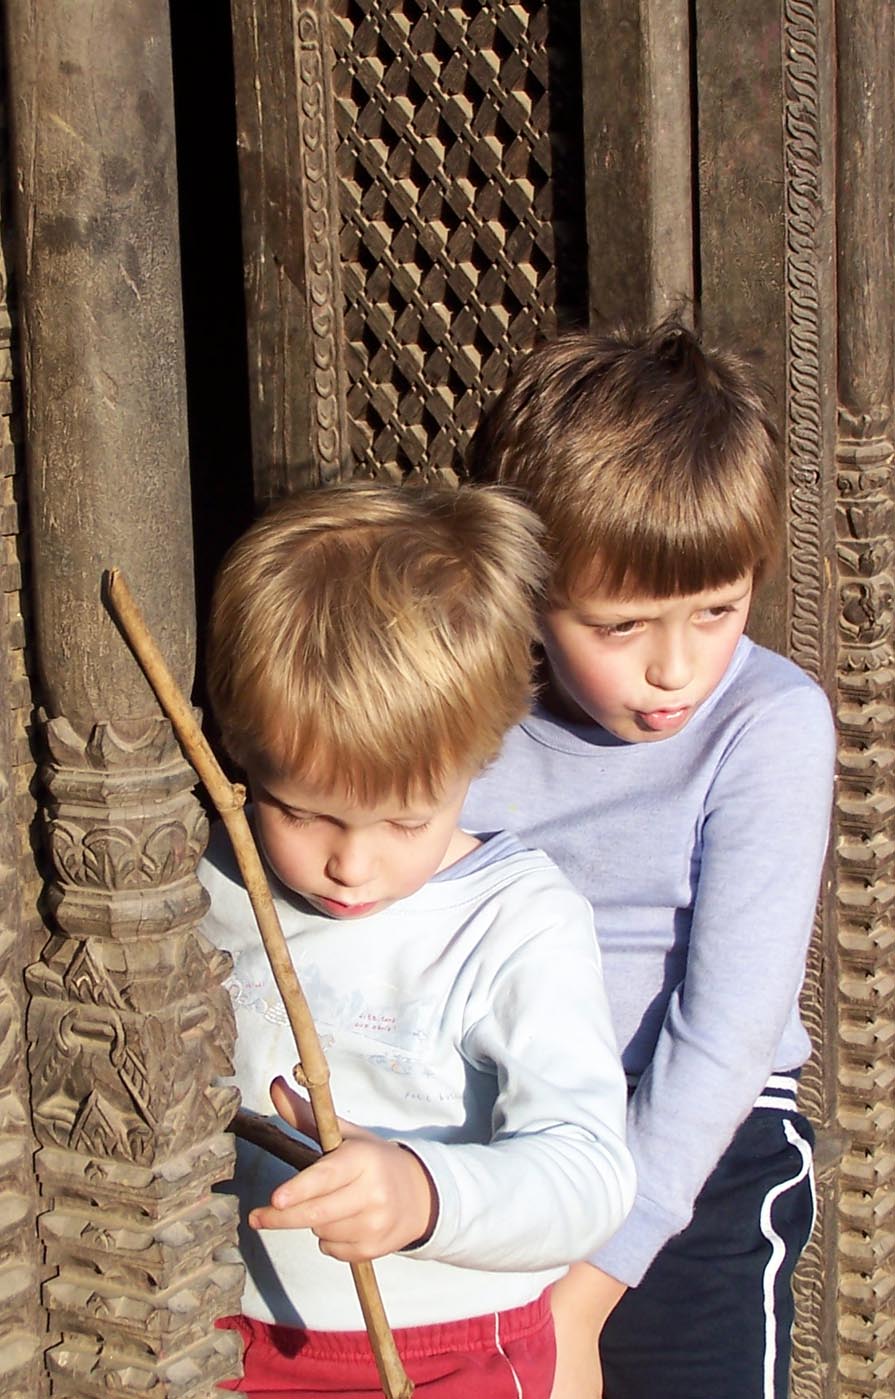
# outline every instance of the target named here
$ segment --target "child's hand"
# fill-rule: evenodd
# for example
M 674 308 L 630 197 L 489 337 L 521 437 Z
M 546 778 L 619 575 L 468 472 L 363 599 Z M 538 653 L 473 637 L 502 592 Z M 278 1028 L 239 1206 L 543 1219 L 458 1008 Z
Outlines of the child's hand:
M 252 1210 L 248 1222 L 255 1229 L 311 1228 L 320 1241 L 321 1252 L 343 1261 L 354 1262 L 372 1259 L 400 1249 L 430 1234 L 437 1216 L 437 1196 L 425 1166 L 412 1152 L 342 1121 L 343 1144 L 274 1190 L 269 1206 Z M 315 1136 L 310 1105 L 279 1079 L 270 1087 L 273 1103 L 282 1117 L 303 1132 Z
M 551 1399 L 602 1399 L 602 1375 L 599 1356 L 599 1337 L 606 1319 L 626 1290 L 626 1286 L 588 1263 L 576 1263 L 551 1289 L 551 1307 L 556 1335 L 557 1359 Z

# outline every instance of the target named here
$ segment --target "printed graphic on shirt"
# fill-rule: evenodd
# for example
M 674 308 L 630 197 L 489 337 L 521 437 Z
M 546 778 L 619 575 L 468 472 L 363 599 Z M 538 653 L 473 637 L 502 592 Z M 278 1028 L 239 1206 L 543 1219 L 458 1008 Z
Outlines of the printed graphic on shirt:
M 381 987 L 381 996 L 375 987 L 367 987 L 365 995 L 356 989 L 346 996 L 344 987 L 330 984 L 313 964 L 297 968 L 324 1051 L 338 1047 L 360 1052 L 366 1061 L 398 1074 L 419 1073 L 428 1036 L 426 1026 L 433 1023 L 434 1007 L 429 1001 L 411 1001 L 395 995 L 395 988 Z M 244 965 L 245 959 L 239 958 L 226 985 L 236 1009 L 248 1010 L 277 1026 L 288 1026 L 288 1019 L 276 986 L 269 972 L 255 977 Z M 371 989 L 377 1000 L 370 1000 Z

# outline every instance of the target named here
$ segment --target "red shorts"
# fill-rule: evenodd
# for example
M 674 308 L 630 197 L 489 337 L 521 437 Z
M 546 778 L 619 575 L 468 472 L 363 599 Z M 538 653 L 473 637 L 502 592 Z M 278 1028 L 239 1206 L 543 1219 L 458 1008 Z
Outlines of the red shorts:
M 521 1308 L 448 1323 L 395 1330 L 398 1352 L 418 1394 L 428 1399 L 549 1399 L 555 1368 L 555 1344 L 548 1291 L 535 1301 Z M 307 1332 L 297 1327 L 265 1324 L 240 1315 L 222 1318 L 217 1326 L 238 1331 L 244 1340 L 244 1378 L 223 1383 L 219 1388 L 240 1391 L 257 1399 L 290 1399 L 311 1396 L 339 1395 L 344 1399 L 364 1399 L 383 1394 L 366 1332 Z

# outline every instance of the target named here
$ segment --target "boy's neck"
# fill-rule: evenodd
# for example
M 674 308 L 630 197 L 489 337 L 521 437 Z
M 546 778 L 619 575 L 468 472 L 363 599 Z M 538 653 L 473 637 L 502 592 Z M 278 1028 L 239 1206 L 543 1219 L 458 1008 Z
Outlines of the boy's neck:
M 442 862 L 435 873 L 440 873 L 454 865 L 467 855 L 479 847 L 483 843 L 475 836 L 457 827 L 452 837 Z

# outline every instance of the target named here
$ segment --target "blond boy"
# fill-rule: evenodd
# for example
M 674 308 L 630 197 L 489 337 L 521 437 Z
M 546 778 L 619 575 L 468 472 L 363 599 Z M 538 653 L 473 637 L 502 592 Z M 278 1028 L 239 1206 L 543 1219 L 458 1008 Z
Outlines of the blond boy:
M 345 1261 L 374 1259 L 391 1325 L 417 1391 L 440 1399 L 548 1398 L 554 1354 L 547 1292 L 573 1258 L 582 1258 L 620 1224 L 632 1194 L 632 1166 L 622 1140 L 625 1089 L 605 1006 L 590 909 L 542 853 L 503 834 L 471 833 L 457 823 L 470 778 L 497 754 L 505 730 L 523 715 L 529 701 L 536 593 L 545 567 L 533 516 L 499 492 L 379 488 L 373 485 L 326 488 L 285 502 L 254 526 L 231 552 L 218 580 L 211 623 L 210 694 L 229 752 L 245 767 L 254 799 L 254 822 L 290 949 L 328 1051 L 336 1108 L 353 1123 L 342 1146 L 297 1177 L 261 1151 L 241 1145 L 235 1183 L 248 1227 L 243 1232 L 248 1276 L 242 1316 L 225 1321 L 245 1338 L 245 1394 L 378 1393 L 377 1378 Z M 295 1059 L 285 1016 L 252 926 L 246 894 L 222 842 L 213 843 L 201 873 L 212 897 L 204 930 L 235 957 L 231 987 L 239 1024 L 236 1077 L 247 1105 L 264 1112 L 270 1087 Z M 293 1126 L 309 1127 L 308 1107 L 280 1079 L 272 1091 L 278 1112 Z

